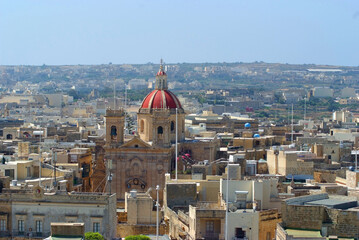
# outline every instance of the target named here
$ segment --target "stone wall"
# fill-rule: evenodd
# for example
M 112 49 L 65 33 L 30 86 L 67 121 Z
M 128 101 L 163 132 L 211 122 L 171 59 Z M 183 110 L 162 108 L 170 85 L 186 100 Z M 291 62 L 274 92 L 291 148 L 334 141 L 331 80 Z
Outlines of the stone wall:
M 123 238 L 127 236 L 134 235 L 141 235 L 139 234 L 147 235 L 152 234 L 150 235 L 155 235 L 156 233 L 156 224 L 152 225 L 138 225 L 122 224 L 118 224 L 117 227 L 117 238 Z M 162 235 L 166 234 L 168 233 L 168 229 L 167 225 L 163 224 L 160 224 L 159 227 L 159 234 Z
M 266 174 L 270 173 L 268 171 L 268 167 L 267 162 L 258 162 L 257 166 L 257 170 L 258 174 Z
M 335 183 L 336 177 L 336 173 L 335 171 L 323 170 L 316 170 L 313 175 L 315 181 L 319 183 Z
M 184 232 L 189 233 L 190 229 L 189 222 L 193 223 L 195 222 L 193 219 L 189 220 L 189 218 L 185 217 L 186 221 L 188 218 L 188 222 L 184 222 L 183 220 L 183 216 L 185 215 L 182 211 L 181 216 L 181 218 L 179 218 L 178 214 L 172 210 L 166 207 L 165 208 L 164 213 L 165 215 L 165 219 L 167 219 L 168 230 L 167 232 L 171 238 L 178 239 L 180 234 Z
M 117 219 L 118 223 L 123 223 L 127 222 L 127 212 L 117 212 Z
M 292 228 L 308 230 L 319 230 L 321 231 L 326 228 L 328 235 L 334 235 L 340 237 L 354 238 L 359 238 L 359 215 L 357 210 L 345 210 L 328 208 L 324 206 L 307 206 L 301 205 L 303 202 L 312 201 L 314 196 L 317 198 L 321 197 L 325 197 L 325 194 L 319 194 L 317 195 L 300 197 L 288 200 L 282 203 L 282 219 L 283 221 L 282 226 L 285 228 Z M 294 203 L 297 205 L 288 205 L 288 203 Z
M 285 202 L 282 207 L 282 211 L 283 227 L 288 228 L 294 228 L 312 230 L 321 230 L 322 224 L 325 220 L 326 211 L 325 213 L 325 207 L 321 206 L 311 206 L 289 205 L 285 205 Z
M 358 186 L 359 182 L 359 173 L 357 172 L 352 171 L 348 170 L 346 172 L 346 182 L 348 187 L 354 188 Z
M 279 214 L 277 209 L 273 209 L 269 210 L 259 211 L 259 239 L 267 239 L 268 235 L 272 240 L 275 236 L 275 232 L 277 224 L 277 223 L 281 222 L 281 215 Z
M 209 142 L 200 142 L 202 141 L 196 142 L 184 142 L 180 143 L 179 148 L 180 149 L 178 149 L 180 153 L 190 153 L 192 159 L 197 162 L 198 161 L 208 160 L 211 162 L 217 159 L 217 152 L 219 149 L 220 145 L 220 141 L 217 139 Z
M 187 183 L 185 184 L 166 184 L 166 193 L 167 205 L 170 209 L 171 208 L 178 206 L 187 206 L 192 203 L 195 203 L 197 200 L 197 184 L 195 183 Z
M 345 211 L 338 209 L 329 209 L 328 207 L 327 212 L 331 220 L 332 224 L 328 229 L 328 234 L 331 235 L 335 235 L 339 237 L 346 237 L 351 238 L 355 237 L 358 238 L 359 236 L 359 218 L 358 211 Z

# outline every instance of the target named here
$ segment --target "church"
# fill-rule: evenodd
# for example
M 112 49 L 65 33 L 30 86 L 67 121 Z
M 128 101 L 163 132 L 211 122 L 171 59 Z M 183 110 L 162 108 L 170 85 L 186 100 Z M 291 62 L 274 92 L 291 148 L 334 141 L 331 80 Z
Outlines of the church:
M 185 112 L 179 100 L 172 92 L 168 90 L 167 75 L 161 62 L 160 68 L 156 76 L 155 89 L 146 96 L 143 101 L 137 115 L 138 125 L 137 135 L 127 142 L 124 142 L 125 113 L 122 109 L 118 110 L 107 109 L 105 118 L 106 136 L 106 142 L 104 147 L 105 153 L 105 159 L 112 160 L 111 174 L 112 174 L 111 188 L 113 192 L 116 192 L 118 200 L 124 199 L 125 193 L 135 189 L 139 192 L 145 192 L 150 188 L 155 189 L 158 184 L 162 190 L 164 188 L 165 178 L 165 173 L 169 173 L 175 169 L 175 154 L 176 128 L 177 126 L 177 142 L 183 142 L 185 138 Z

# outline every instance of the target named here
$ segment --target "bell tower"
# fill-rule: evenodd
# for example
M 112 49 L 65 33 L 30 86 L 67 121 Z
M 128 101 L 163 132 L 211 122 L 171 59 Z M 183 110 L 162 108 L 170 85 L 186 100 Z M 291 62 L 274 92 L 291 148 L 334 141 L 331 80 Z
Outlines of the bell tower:
M 155 89 L 158 90 L 166 90 L 168 89 L 167 78 L 167 74 L 164 72 L 163 67 L 163 60 L 161 59 L 160 69 L 159 70 L 156 76 Z
M 106 129 L 106 145 L 109 146 L 116 147 L 123 144 L 124 142 L 124 130 L 125 114 L 123 109 L 118 110 L 114 110 L 108 109 L 106 111 L 105 121 Z

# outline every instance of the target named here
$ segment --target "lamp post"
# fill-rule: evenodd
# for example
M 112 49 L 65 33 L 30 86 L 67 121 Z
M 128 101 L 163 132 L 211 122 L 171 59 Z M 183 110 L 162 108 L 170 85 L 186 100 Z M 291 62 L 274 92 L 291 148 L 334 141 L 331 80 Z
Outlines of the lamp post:
M 158 240 L 159 234 L 159 201 L 158 203 L 159 197 L 159 185 L 157 185 L 156 188 L 157 197 L 156 202 L 157 211 L 156 214 L 156 240 Z
M 229 161 L 228 159 L 227 168 L 227 174 L 226 191 L 226 206 L 225 223 L 225 240 L 228 240 L 228 200 L 229 192 L 228 194 L 229 190 L 229 169 L 230 163 L 229 165 Z

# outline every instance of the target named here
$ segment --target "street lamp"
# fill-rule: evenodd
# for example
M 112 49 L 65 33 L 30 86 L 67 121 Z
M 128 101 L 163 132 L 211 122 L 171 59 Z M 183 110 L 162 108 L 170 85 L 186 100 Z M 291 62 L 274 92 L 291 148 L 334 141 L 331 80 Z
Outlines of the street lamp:
M 229 188 L 229 177 L 230 171 L 229 167 L 230 167 L 229 161 L 228 159 L 227 168 L 227 174 L 226 191 L 226 206 L 225 223 L 225 240 L 228 240 L 228 204 Z
M 157 198 L 156 201 L 157 212 L 156 215 L 156 240 L 158 240 L 159 234 L 159 201 L 158 203 L 159 197 L 159 191 L 160 189 L 158 184 L 156 187 Z

